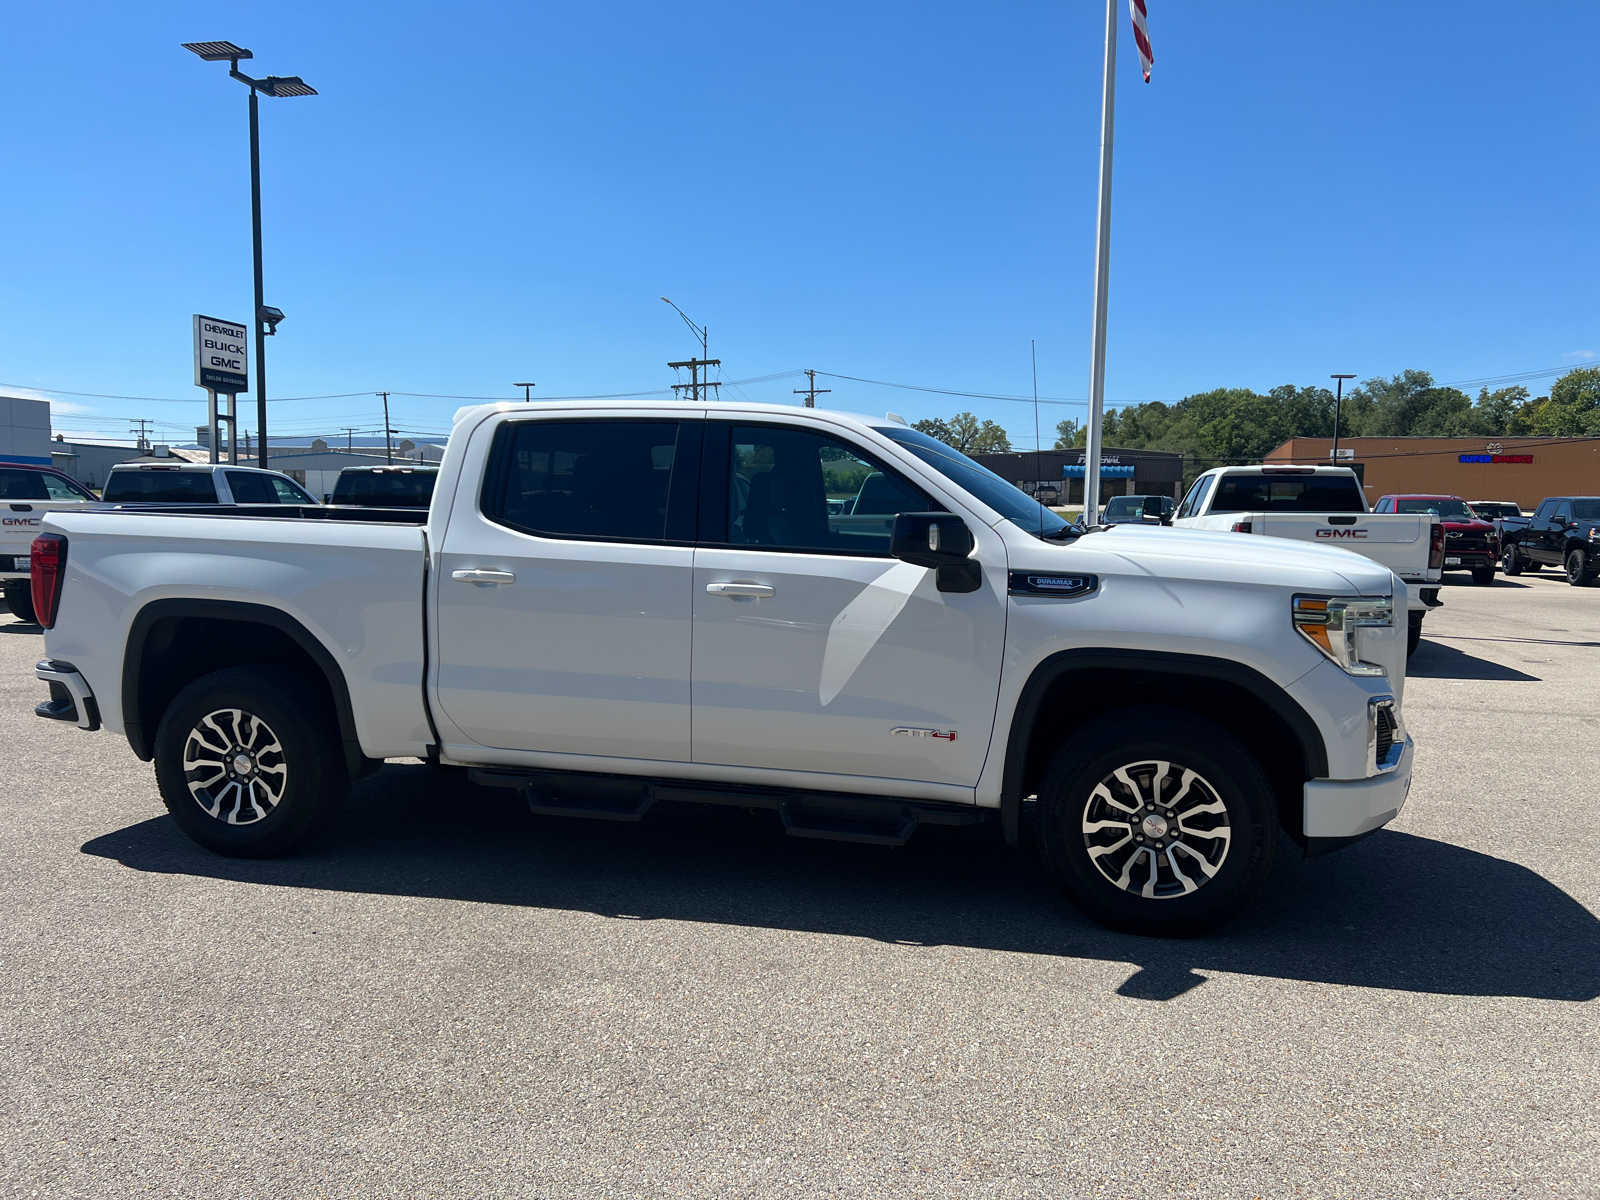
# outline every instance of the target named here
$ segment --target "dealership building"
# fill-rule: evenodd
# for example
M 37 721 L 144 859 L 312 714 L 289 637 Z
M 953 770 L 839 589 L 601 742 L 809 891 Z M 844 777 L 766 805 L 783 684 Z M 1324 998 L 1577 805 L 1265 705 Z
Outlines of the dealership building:
M 1369 504 L 1386 494 L 1427 494 L 1456 496 L 1468 501 L 1489 500 L 1513 501 L 1530 513 L 1546 495 L 1600 495 L 1600 438 L 1511 438 L 1357 437 L 1340 439 L 1337 464 L 1352 467 L 1360 477 Z M 1330 464 L 1333 447 L 1331 438 L 1293 438 L 1265 456 L 1266 463 Z
M 971 458 L 1032 495 L 1050 489 L 1059 492 L 1058 504 L 1080 506 L 1084 500 L 1085 452 L 1081 449 L 970 454 Z M 1166 495 L 1178 500 L 1182 496 L 1183 456 L 1175 452 L 1104 447 L 1101 458 L 1101 503 L 1117 495 Z

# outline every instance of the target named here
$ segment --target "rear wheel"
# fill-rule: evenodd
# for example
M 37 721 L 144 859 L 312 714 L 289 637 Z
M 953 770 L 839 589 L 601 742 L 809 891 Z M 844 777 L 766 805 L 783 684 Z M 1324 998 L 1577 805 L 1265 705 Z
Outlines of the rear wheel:
M 1140 706 L 1109 714 L 1082 727 L 1055 755 L 1040 788 L 1040 850 L 1059 885 L 1080 909 L 1110 927 L 1155 936 L 1187 936 L 1207 930 L 1235 915 L 1262 884 L 1273 864 L 1278 831 L 1277 809 L 1269 783 L 1256 760 L 1236 738 L 1209 720 L 1174 709 Z
M 1595 579 L 1596 571 L 1588 552 L 1581 548 L 1574 548 L 1567 554 L 1565 562 L 1566 576 L 1569 583 L 1574 586 L 1589 586 Z
M 20 620 L 27 623 L 37 623 L 37 617 L 32 601 L 31 580 L 9 580 L 4 582 L 4 596 L 7 607 Z
M 1423 613 L 1418 612 L 1409 613 L 1407 639 L 1407 658 L 1414 654 L 1419 646 Z
M 1478 586 L 1485 586 L 1492 585 L 1495 577 L 1495 569 L 1493 565 L 1475 568 L 1471 572 L 1473 583 Z
M 334 712 L 325 695 L 293 673 L 272 667 L 235 667 L 204 676 L 182 690 L 164 713 L 156 735 L 156 775 L 161 796 L 176 824 L 202 847 L 225 856 L 255 858 L 288 854 L 321 834 L 337 814 L 350 785 Z

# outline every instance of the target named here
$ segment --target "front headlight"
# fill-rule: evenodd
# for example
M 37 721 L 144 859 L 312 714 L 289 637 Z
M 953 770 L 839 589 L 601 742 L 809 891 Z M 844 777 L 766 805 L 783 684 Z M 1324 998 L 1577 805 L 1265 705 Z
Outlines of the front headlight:
M 1392 598 L 1302 596 L 1293 597 L 1293 621 L 1298 631 L 1348 674 L 1359 676 L 1380 676 L 1386 673 L 1384 667 L 1359 660 L 1355 631 L 1362 626 L 1392 627 L 1394 622 Z

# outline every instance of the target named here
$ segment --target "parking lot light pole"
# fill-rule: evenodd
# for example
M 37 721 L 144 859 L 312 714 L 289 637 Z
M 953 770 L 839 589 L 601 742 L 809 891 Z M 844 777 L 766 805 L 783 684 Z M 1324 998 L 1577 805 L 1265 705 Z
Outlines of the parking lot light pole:
M 181 44 L 206 61 L 226 61 L 230 63 L 229 75 L 250 87 L 248 106 L 251 168 L 255 351 L 256 357 L 256 390 L 258 417 L 258 466 L 268 468 L 267 403 L 264 338 L 275 333 L 277 324 L 283 319 L 282 311 L 264 304 L 258 120 L 258 93 L 282 98 L 316 95 L 316 91 L 297 76 L 253 78 L 239 71 L 237 62 L 253 58 L 252 52 L 225 41 Z
M 1342 411 L 1342 384 L 1344 380 L 1356 378 L 1354 374 L 1334 374 L 1329 377 L 1336 379 L 1336 406 L 1333 439 L 1333 445 L 1330 455 L 1330 461 L 1333 465 L 1337 465 L 1341 409 Z

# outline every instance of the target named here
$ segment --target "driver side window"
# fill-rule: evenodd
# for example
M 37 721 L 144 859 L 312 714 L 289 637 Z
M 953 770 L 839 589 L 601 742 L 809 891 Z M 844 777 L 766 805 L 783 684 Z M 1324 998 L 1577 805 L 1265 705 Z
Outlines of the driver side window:
M 894 516 L 902 512 L 926 512 L 935 506 L 921 491 L 852 445 L 808 431 L 779 426 L 733 426 L 729 478 L 727 543 L 801 551 L 888 556 Z

